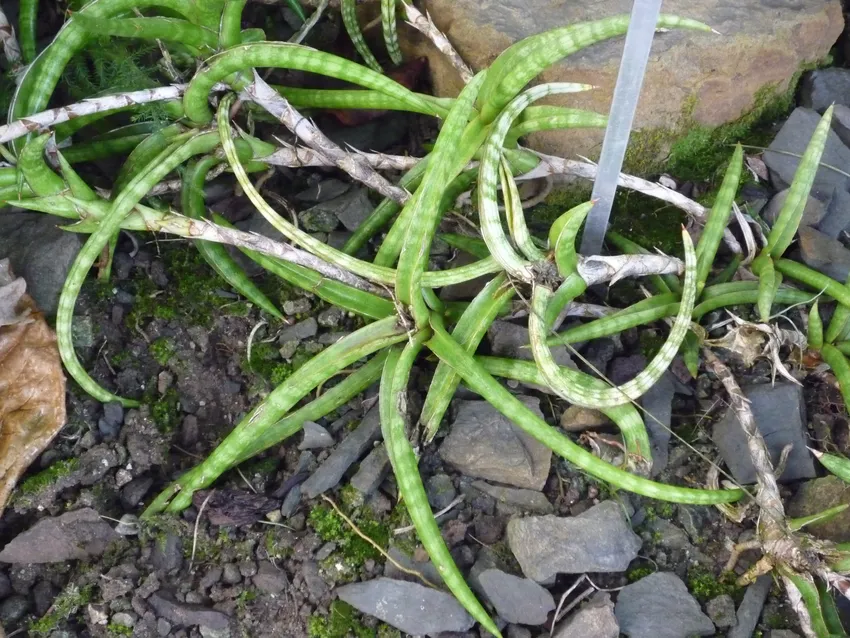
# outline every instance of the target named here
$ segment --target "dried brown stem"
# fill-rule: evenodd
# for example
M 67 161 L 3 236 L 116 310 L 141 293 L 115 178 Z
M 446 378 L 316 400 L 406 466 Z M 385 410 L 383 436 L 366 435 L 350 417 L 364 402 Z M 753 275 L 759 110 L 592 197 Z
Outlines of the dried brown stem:
M 320 131 L 312 121 L 302 115 L 290 105 L 288 101 L 270 87 L 255 73 L 253 82 L 239 95 L 242 99 L 255 102 L 275 117 L 308 146 L 321 155 L 325 157 L 335 166 L 347 173 L 353 178 L 386 197 L 403 204 L 409 199 L 410 195 L 406 190 L 393 185 L 379 174 L 357 154 L 345 151 Z
M 321 0 L 314 12 L 311 15 L 304 23 L 297 33 L 290 38 L 289 42 L 296 44 L 300 44 L 307 36 L 323 15 L 331 0 Z
M 293 146 L 282 141 L 283 147 L 267 157 L 258 160 L 271 165 L 295 168 L 335 166 L 324 155 L 310 148 Z M 355 153 L 360 160 L 376 170 L 387 170 L 406 171 L 412 169 L 422 158 L 408 156 L 392 155 L 380 153 L 367 153 L 354 149 L 350 152 Z
M 179 99 L 184 91 L 186 85 L 173 85 L 151 89 L 147 89 L 85 100 L 79 103 L 52 109 L 20 119 L 0 127 L 0 143 L 5 143 L 26 135 L 32 132 L 43 130 L 82 116 L 115 109 L 153 102 Z
M 579 257 L 577 272 L 584 279 L 588 286 L 609 282 L 613 284 L 626 277 L 641 277 L 658 274 L 681 274 L 684 270 L 684 266 L 681 260 L 663 255 L 653 255 L 641 254 L 639 255 L 626 255 Z
M 11 67 L 15 68 L 19 65 L 21 58 L 21 54 L 20 47 L 17 40 L 13 26 L 9 22 L 1 6 L 0 9 L 0 44 L 2 44 L 4 54 L 8 61 Z
M 374 285 L 342 268 L 327 262 L 308 252 L 255 233 L 220 226 L 210 221 L 193 219 L 173 212 L 164 212 L 140 206 L 127 218 L 122 227 L 128 230 L 144 230 L 152 232 L 164 232 L 187 238 L 202 240 L 244 248 L 314 270 L 323 276 L 380 296 L 388 296 L 385 289 Z M 97 220 L 97 216 L 81 213 L 81 219 L 84 224 L 91 219 Z
M 436 26 L 428 13 L 423 14 L 410 2 L 403 2 L 408 24 L 421 33 L 433 43 L 439 51 L 445 55 L 451 64 L 458 72 L 465 84 L 470 82 L 474 75 L 472 69 L 468 66 L 448 39 Z

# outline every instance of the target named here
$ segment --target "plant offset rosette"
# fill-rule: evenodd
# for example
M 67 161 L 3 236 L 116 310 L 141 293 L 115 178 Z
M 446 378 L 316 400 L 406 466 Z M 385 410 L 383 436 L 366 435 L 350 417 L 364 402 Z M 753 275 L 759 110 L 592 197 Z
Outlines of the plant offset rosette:
M 257 404 L 207 458 L 164 490 L 145 514 L 186 509 L 196 491 L 209 487 L 227 470 L 295 434 L 306 421 L 322 418 L 380 379 L 380 414 L 384 439 L 401 495 L 422 542 L 446 584 L 475 619 L 497 637 L 497 627 L 466 584 L 443 541 L 428 503 L 417 465 L 418 428 L 407 406 L 407 388 L 412 366 L 427 351 L 439 360 L 419 420 L 426 443 L 434 437 L 461 380 L 528 434 L 593 477 L 643 496 L 682 503 L 725 504 L 742 498 L 741 489 L 703 489 L 662 484 L 646 478 L 652 462 L 647 431 L 634 402 L 655 384 L 680 350 L 694 370 L 698 364 L 700 341 L 689 328 L 710 310 L 749 302 L 768 315 L 773 303 L 808 303 L 812 295 L 781 285 L 780 273 L 803 281 L 843 304 L 825 333 L 811 320 L 813 345 L 822 343 L 824 357 L 850 389 L 850 368 L 841 353 L 850 307 L 848 288 L 780 258 L 799 224 L 798 193 L 808 190 L 824 140 L 820 129 L 803 161 L 774 239 L 757 263 L 761 280 L 706 284 L 727 225 L 741 174 L 742 152 L 738 146 L 697 246 L 683 230 L 684 261 L 650 253 L 622 238 L 612 241 L 631 254 L 583 258 L 574 245 L 590 203 L 566 211 L 550 228 L 548 242 L 532 235 L 526 223 L 517 182 L 540 168 L 548 175 L 557 164 L 516 145 L 519 137 L 538 130 L 605 125 L 605 117 L 586 111 L 533 104 L 547 95 L 592 89 L 582 84 L 545 84 L 522 90 L 550 65 L 595 43 L 627 32 L 628 16 L 568 26 L 518 42 L 468 82 L 458 98 L 446 100 L 416 93 L 387 77 L 360 35 L 352 2 L 342 2 L 344 22 L 367 66 L 301 45 L 257 40 L 254 30 L 240 30 L 244 0 L 188 1 L 93 0 L 71 19 L 23 76 L 10 113 L 16 120 L 0 130 L 18 151 L 16 167 L 0 169 L 0 200 L 74 220 L 68 230 L 91 234 L 69 273 L 56 318 L 59 347 L 67 371 L 83 389 L 101 401 L 137 402 L 114 394 L 90 377 L 74 353 L 70 330 L 77 296 L 92 266 L 104 253 L 111 254 L 120 229 L 166 232 L 196 240 L 198 250 L 227 283 L 271 317 L 280 317 L 278 309 L 248 278 L 222 245 L 232 244 L 272 274 L 370 322 L 317 355 Z M 67 110 L 42 113 L 70 57 L 87 46 L 95 30 L 117 37 L 155 38 L 169 43 L 180 59 L 203 62 L 187 84 L 138 96 L 87 103 L 86 115 L 68 122 Z M 342 250 L 327 245 L 278 214 L 249 176 L 276 161 L 304 161 L 342 170 L 385 197 Z M 402 110 L 441 118 L 442 127 L 431 152 L 419 161 L 342 150 L 296 109 Z M 673 321 L 667 340 L 644 371 L 622 387 L 555 363 L 550 346 L 608 335 L 669 316 Z M 496 377 L 536 384 L 574 404 L 603 410 L 620 428 L 627 455 L 621 467 L 599 459 L 528 409 Z M 561 333 L 552 332 L 560 316 L 589 286 L 645 275 L 659 293 L 619 312 Z M 50 133 L 26 137 L 54 123 L 57 138 L 123 109 L 135 109 L 141 99 L 166 100 L 174 120 L 144 134 L 119 130 L 104 140 L 57 150 Z M 444 216 L 461 194 L 475 187 L 481 238 L 454 239 L 479 255 L 471 265 L 440 271 L 428 270 L 430 250 Z M 249 200 L 285 240 L 238 231 L 206 210 L 202 186 L 222 168 L 232 171 Z M 481 339 L 515 296 L 526 300 L 532 362 L 475 356 Z M 116 152 L 129 153 L 107 199 L 83 180 L 71 164 Z M 254 71 L 255 67 L 303 71 L 358 85 L 361 90 L 270 87 Z M 288 127 L 304 146 L 281 148 L 247 133 L 256 119 L 269 118 Z M 451 306 L 440 299 L 439 289 L 486 275 L 491 279 L 467 306 Z M 141 203 L 178 171 L 182 214 Z M 396 2 L 387 0 L 380 5 L 384 37 L 392 61 L 401 59 L 395 33 Z M 709 30 L 700 22 L 664 15 L 658 27 Z M 372 261 L 353 255 L 385 229 L 386 234 Z M 314 390 L 354 366 L 354 372 L 313 400 L 308 399 Z M 165 9 L 169 16 L 124 17 L 139 6 Z M 377 171 L 386 167 L 407 171 L 395 185 Z M 633 178 L 627 182 L 669 199 L 671 194 Z M 210 106 L 213 90 L 220 95 L 216 114 Z

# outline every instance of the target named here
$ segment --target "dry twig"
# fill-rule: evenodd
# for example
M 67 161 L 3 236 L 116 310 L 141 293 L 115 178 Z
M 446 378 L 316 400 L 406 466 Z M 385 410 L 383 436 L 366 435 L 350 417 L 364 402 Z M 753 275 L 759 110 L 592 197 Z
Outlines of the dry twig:
M 19 44 L 16 37 L 14 29 L 0 6 L 0 43 L 3 47 L 4 53 L 11 67 L 17 67 L 21 59 L 21 53 Z
M 239 95 L 244 99 L 255 102 L 265 109 L 282 123 L 297 137 L 315 151 L 329 160 L 334 165 L 378 193 L 395 201 L 404 204 L 411 195 L 405 190 L 391 184 L 356 154 L 345 151 L 318 129 L 312 121 L 302 115 L 290 105 L 288 101 L 270 87 L 254 72 L 254 82 Z
M 406 567 L 395 560 L 371 538 L 361 531 L 355 523 L 347 516 L 343 513 L 334 501 L 324 494 L 322 498 L 330 504 L 335 511 L 351 528 L 358 536 L 367 542 L 379 552 L 385 559 L 389 561 L 398 569 L 403 572 L 418 578 L 425 584 L 432 588 L 437 589 L 437 586 L 426 578 L 421 572 Z
M 469 83 L 475 75 L 448 39 L 436 26 L 428 13 L 423 15 L 411 2 L 402 2 L 406 12 L 408 24 L 428 38 L 436 47 L 442 53 L 446 56 L 453 67 L 457 70 L 465 84 Z

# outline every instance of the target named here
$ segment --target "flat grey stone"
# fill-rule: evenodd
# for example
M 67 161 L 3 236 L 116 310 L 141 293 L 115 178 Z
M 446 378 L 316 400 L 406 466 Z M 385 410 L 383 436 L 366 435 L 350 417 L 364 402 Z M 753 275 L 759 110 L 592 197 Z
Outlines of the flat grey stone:
M 830 238 L 837 239 L 841 233 L 843 231 L 850 227 L 850 192 L 843 189 L 836 189 L 827 207 L 826 214 L 817 227 L 819 231 Z
M 280 508 L 281 514 L 284 518 L 290 518 L 295 512 L 302 499 L 301 489 L 301 485 L 295 485 L 286 495 Z
M 665 572 L 657 572 L 627 586 L 620 591 L 615 608 L 615 613 L 622 633 L 631 638 L 687 638 L 714 635 L 715 631 L 714 624 L 701 610 L 698 602 L 693 598 L 680 578 L 673 573 Z
M 289 581 L 285 571 L 268 561 L 261 561 L 259 565 L 258 572 L 253 578 L 254 586 L 261 591 L 272 596 L 281 595 L 289 586 Z
M 780 482 L 788 482 L 816 476 L 813 460 L 806 447 L 805 434 L 806 427 L 805 408 L 802 388 L 793 383 L 777 383 L 746 386 L 741 389 L 749 400 L 756 424 L 763 436 L 775 468 L 785 445 L 793 445 L 792 450 L 788 458 L 785 470 L 781 476 L 777 477 Z M 712 439 L 717 446 L 723 459 L 737 482 L 747 485 L 756 481 L 756 474 L 747 448 L 746 437 L 734 410 L 728 409 L 723 418 L 714 425 Z
M 555 603 L 551 594 L 544 588 L 530 579 L 514 576 L 498 569 L 489 569 L 479 574 L 479 581 L 488 598 L 501 618 L 508 622 L 529 625 L 541 625 L 546 622 L 549 612 L 555 609 Z
M 828 201 L 822 201 L 814 197 L 808 196 L 800 224 L 800 226 L 817 226 L 826 214 L 827 205 Z M 772 197 L 762 212 L 763 219 L 772 227 L 778 218 L 788 196 L 790 189 L 784 189 Z
M 345 473 L 374 443 L 381 438 L 381 427 L 378 406 L 376 405 L 366 414 L 360 424 L 335 448 L 331 454 L 301 486 L 301 493 L 309 498 L 313 498 L 334 487 L 339 483 Z
M 102 555 L 111 543 L 121 538 L 106 521 L 101 518 L 94 509 L 85 508 L 53 517 L 43 518 L 27 530 L 19 534 L 8 543 L 0 553 L 0 562 L 32 564 L 63 562 L 74 560 L 85 560 Z
M 295 199 L 306 202 L 325 202 L 331 200 L 340 196 L 350 189 L 351 184 L 334 178 L 320 180 L 313 184 L 306 189 L 296 194 Z
M 471 589 L 486 602 L 487 598 L 487 594 L 480 582 L 480 575 L 486 571 L 492 569 L 497 569 L 506 572 L 512 571 L 510 566 L 506 562 L 495 550 L 488 546 L 484 546 L 480 550 L 474 563 L 467 574 L 467 581 Z
M 633 355 L 623 356 L 613 359 L 610 365 L 608 375 L 609 379 L 613 384 L 622 385 L 630 381 L 639 375 L 647 366 L 648 362 L 646 358 L 643 354 L 635 354 Z
M 173 533 L 167 533 L 164 538 L 157 538 L 155 542 L 151 555 L 151 564 L 157 570 L 168 572 L 179 570 L 183 564 L 183 542 L 180 536 Z
M 536 516 L 511 520 L 507 527 L 508 544 L 526 576 L 538 582 L 544 582 L 559 573 L 610 572 L 625 571 L 637 555 L 642 545 L 640 538 L 633 532 L 620 505 L 613 501 L 604 501 L 576 517 Z
M 318 323 L 314 317 L 310 317 L 302 321 L 283 329 L 278 336 L 278 343 L 282 345 L 290 341 L 301 341 L 315 336 L 318 331 Z
M 733 599 L 727 593 L 708 601 L 706 605 L 706 612 L 717 627 L 723 629 L 735 626 L 737 622 L 735 607 Z
M 850 273 L 850 251 L 840 242 L 815 229 L 808 227 L 804 227 L 799 230 L 799 242 L 800 252 L 803 262 L 810 267 L 844 283 Z
M 441 458 L 467 476 L 492 480 L 518 487 L 542 490 L 548 477 L 552 455 L 552 451 L 522 431 L 486 401 L 461 401 L 449 434 L 439 448 Z M 537 398 L 521 396 L 520 400 L 539 416 L 543 416 Z
M 829 68 L 812 70 L 804 74 L 800 84 L 799 105 L 823 113 L 831 104 L 842 105 L 850 105 L 850 70 L 842 68 L 833 67 Z
M 510 624 L 507 628 L 505 632 L 503 632 L 506 638 L 532 638 L 532 634 L 530 630 L 524 627 L 517 625 Z
M 358 125 L 327 128 L 326 133 L 333 141 L 343 148 L 351 147 L 363 151 L 384 152 L 390 147 L 401 142 L 408 135 L 412 125 L 410 118 L 411 114 L 400 112 L 391 112 L 381 117 Z
M 326 202 L 321 205 L 332 211 L 343 225 L 347 231 L 355 231 L 370 215 L 374 207 L 368 196 L 368 192 L 366 188 L 354 188 L 338 197 Z
M 545 515 L 553 513 L 553 506 L 543 494 L 539 491 L 490 485 L 484 481 L 474 481 L 471 485 L 476 489 L 492 497 L 498 502 L 528 513 Z
M 671 373 L 667 371 L 642 397 L 641 402 L 645 412 L 641 414 L 644 421 L 650 441 L 652 460 L 651 476 L 658 476 L 666 467 L 668 462 L 671 433 L 672 402 L 675 394 L 675 384 Z
M 474 621 L 451 594 L 429 588 L 417 583 L 385 578 L 377 579 L 345 585 L 336 590 L 338 597 L 363 613 L 373 616 L 402 631 L 412 635 L 428 635 L 433 636 L 442 632 L 456 631 L 461 632 L 466 631 L 474 625 Z
M 850 144 L 850 107 L 840 104 L 836 104 L 833 113 L 832 128 L 845 145 Z
M 360 494 L 364 499 L 376 491 L 390 470 L 390 464 L 386 450 L 384 445 L 379 445 L 373 449 L 361 463 L 356 473 L 352 478 L 350 483 Z
M 318 449 L 330 447 L 334 445 L 334 440 L 332 435 L 322 426 L 310 421 L 306 421 L 303 425 L 304 438 L 297 448 L 301 450 Z
M 451 478 L 445 474 L 436 474 L 428 478 L 426 485 L 426 490 L 429 503 L 434 509 L 438 511 L 448 506 L 455 498 L 457 494 Z
M 497 356 L 525 360 L 533 360 L 532 352 L 528 346 L 530 342 L 528 328 L 506 321 L 497 320 L 493 322 L 488 331 L 488 337 L 493 354 Z M 575 368 L 566 345 L 552 348 L 553 357 L 558 364 Z
M 416 571 L 423 575 L 426 579 L 433 583 L 441 583 L 442 579 L 438 570 L 433 565 L 429 559 L 422 561 L 417 561 L 396 546 L 391 546 L 387 553 L 399 564 L 408 569 Z M 421 580 L 417 577 L 396 567 L 391 561 L 386 561 L 384 568 L 384 575 L 388 578 L 399 580 L 404 580 L 421 584 Z
M 555 631 L 553 638 L 619 638 L 620 630 L 614 611 L 614 605 L 611 600 L 610 594 L 606 592 L 597 592 L 589 600 L 563 622 Z
M 176 625 L 180 625 L 185 627 L 198 626 L 216 630 L 223 630 L 229 628 L 230 617 L 221 611 L 195 604 L 179 602 L 166 592 L 161 590 L 153 594 L 148 601 L 158 616 Z
M 58 229 L 60 219 L 41 213 L 4 211 L 0 216 L 0 259 L 9 258 L 13 271 L 27 282 L 27 291 L 34 300 L 41 311 L 48 315 L 55 315 L 61 290 L 71 266 L 84 241 L 84 236 Z
M 818 113 L 810 109 L 800 107 L 794 110 L 777 135 L 763 155 L 764 161 L 770 170 L 772 182 L 777 189 L 787 188 L 791 183 L 800 161 L 798 156 L 776 153 L 770 150 L 781 150 L 799 155 L 803 154 L 821 117 Z M 825 202 L 831 195 L 834 188 L 845 188 L 848 182 L 846 177 L 822 166 L 817 172 L 811 194 Z M 850 152 L 835 132 L 830 130 L 821 160 L 822 164 L 826 164 L 838 167 L 850 165 Z

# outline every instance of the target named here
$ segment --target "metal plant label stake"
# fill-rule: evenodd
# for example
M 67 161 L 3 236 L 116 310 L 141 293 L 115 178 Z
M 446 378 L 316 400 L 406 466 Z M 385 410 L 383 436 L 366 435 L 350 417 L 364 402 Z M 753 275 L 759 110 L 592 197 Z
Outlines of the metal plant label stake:
M 633 6 L 617 81 L 615 87 L 592 196 L 595 203 L 588 216 L 584 231 L 580 252 L 585 255 L 598 255 L 601 250 L 616 192 L 618 180 L 629 139 L 661 6 L 663 0 L 635 0 Z

